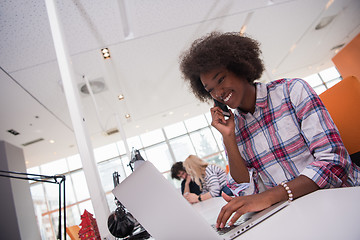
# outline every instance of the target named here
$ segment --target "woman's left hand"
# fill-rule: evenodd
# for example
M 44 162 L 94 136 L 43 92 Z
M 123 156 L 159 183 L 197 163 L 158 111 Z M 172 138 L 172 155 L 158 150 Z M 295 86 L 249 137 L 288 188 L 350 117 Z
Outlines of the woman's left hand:
M 272 205 L 271 201 L 265 196 L 263 192 L 259 194 L 244 196 L 237 197 L 223 196 L 223 197 L 228 203 L 224 206 L 222 208 L 218 216 L 216 224 L 216 228 L 223 228 L 230 217 L 232 218 L 230 220 L 228 224 L 230 226 L 234 224 L 242 215 L 248 212 L 253 212 L 260 211 L 269 207 Z M 234 213 L 232 217 L 231 216 Z
M 198 199 L 198 195 L 197 195 L 193 193 L 189 193 L 184 196 L 189 203 L 193 204 L 198 202 L 199 201 Z

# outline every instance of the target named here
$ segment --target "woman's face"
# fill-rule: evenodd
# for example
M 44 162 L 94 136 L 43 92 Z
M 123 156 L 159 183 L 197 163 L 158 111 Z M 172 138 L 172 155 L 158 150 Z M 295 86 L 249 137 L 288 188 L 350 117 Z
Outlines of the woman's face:
M 247 81 L 246 79 L 238 77 L 233 73 L 229 71 L 225 68 L 219 68 L 203 74 L 200 74 L 200 78 L 205 90 L 209 92 L 213 98 L 219 101 L 224 103 L 233 109 L 238 108 L 242 109 L 244 111 L 248 111 L 253 112 L 255 104 L 255 86 Z
M 188 174 L 184 171 L 179 171 L 178 175 L 177 176 L 181 179 L 186 179 L 187 175 Z

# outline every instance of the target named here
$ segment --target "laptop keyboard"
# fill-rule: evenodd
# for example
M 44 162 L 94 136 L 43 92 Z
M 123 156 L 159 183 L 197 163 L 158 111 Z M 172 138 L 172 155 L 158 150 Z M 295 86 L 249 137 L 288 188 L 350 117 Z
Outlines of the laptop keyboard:
M 232 226 L 229 226 L 227 223 L 224 228 L 217 228 L 216 229 L 215 224 L 210 225 L 216 230 L 219 235 L 222 235 L 228 232 L 233 229 L 242 224 L 251 218 L 242 218 L 238 219 Z

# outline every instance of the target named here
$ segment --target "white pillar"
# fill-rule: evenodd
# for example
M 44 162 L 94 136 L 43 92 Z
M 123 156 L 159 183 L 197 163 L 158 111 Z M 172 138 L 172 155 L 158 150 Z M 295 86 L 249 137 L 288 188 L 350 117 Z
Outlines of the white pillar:
M 78 148 L 80 155 L 88 187 L 98 226 L 100 234 L 102 239 L 115 239 L 110 233 L 107 226 L 107 220 L 110 212 L 104 191 L 101 185 L 100 177 L 97 168 L 95 161 L 93 149 L 88 134 L 86 127 L 86 122 L 82 111 L 79 93 L 76 87 L 75 75 L 73 71 L 69 54 L 65 43 L 61 26 L 58 16 L 54 0 L 45 0 L 52 34 L 56 52 L 57 58 L 69 111 L 74 130 Z

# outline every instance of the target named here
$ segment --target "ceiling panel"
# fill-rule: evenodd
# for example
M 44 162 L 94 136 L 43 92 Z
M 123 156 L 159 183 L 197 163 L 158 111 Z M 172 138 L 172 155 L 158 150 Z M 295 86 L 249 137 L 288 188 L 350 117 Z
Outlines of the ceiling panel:
M 93 148 L 122 139 L 119 133 L 109 136 L 103 132 L 115 128 L 123 127 L 127 138 L 209 111 L 209 104 L 198 102 L 182 79 L 179 70 L 179 56 L 195 39 L 212 31 L 239 31 L 243 25 L 247 23 L 246 33 L 260 41 L 266 69 L 261 81 L 266 82 L 272 79 L 282 77 L 303 77 L 331 66 L 331 57 L 336 53 L 330 50 L 333 46 L 343 43 L 348 43 L 360 30 L 359 8 L 360 0 L 335 0 L 328 10 L 324 9 L 329 0 L 229 0 L 225 1 L 211 0 L 113 0 L 109 1 L 91 0 L 55 0 L 64 33 L 65 40 L 71 56 L 71 65 L 75 73 L 74 83 L 78 88 L 85 84 L 84 77 L 90 81 L 99 79 L 106 84 L 105 90 L 92 96 L 79 93 Z M 55 53 L 44 0 L 16 1 L 0 1 L 0 58 L 1 108 L 0 139 L 23 148 L 28 167 L 76 153 L 76 144 L 67 104 L 62 87 L 62 82 Z M 329 26 L 319 31 L 315 31 L 314 27 L 321 18 L 335 14 L 339 14 Z M 104 60 L 99 51 L 104 47 L 108 47 L 112 56 L 110 60 Z M 42 137 L 43 141 L 25 147 L 21 144 Z M 22 133 L 15 137 L 7 132 L 10 127 Z M 121 93 L 125 95 L 125 101 L 118 101 L 117 96 Z M 123 117 L 127 113 L 131 114 L 130 120 Z M 48 142 L 52 139 L 56 140 L 53 145 Z M 296 49 L 289 51 L 296 42 Z

